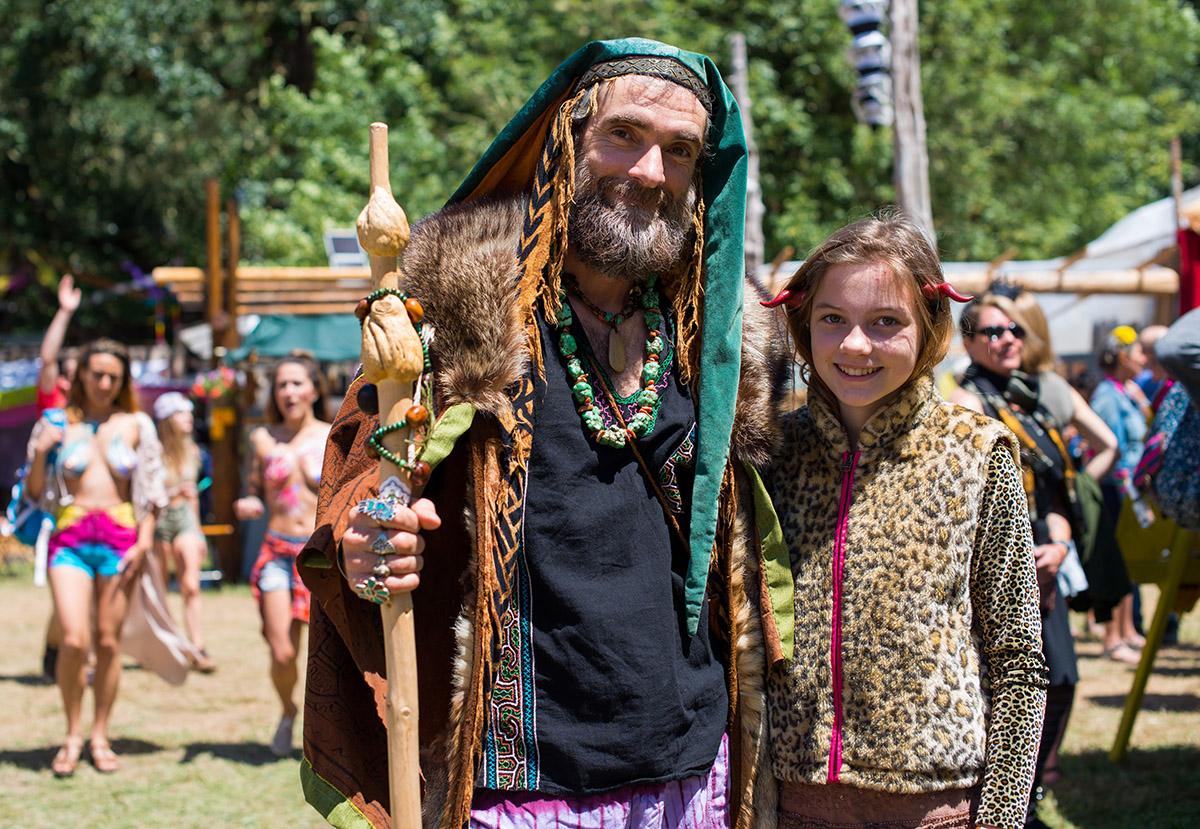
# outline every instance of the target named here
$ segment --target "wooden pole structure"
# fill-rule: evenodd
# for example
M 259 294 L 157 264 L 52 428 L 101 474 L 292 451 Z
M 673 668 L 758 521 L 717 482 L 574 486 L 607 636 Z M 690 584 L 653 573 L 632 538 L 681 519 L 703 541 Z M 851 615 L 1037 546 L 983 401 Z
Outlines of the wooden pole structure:
M 739 31 L 729 36 L 731 55 L 731 70 L 729 82 L 738 104 L 747 147 L 747 186 L 745 216 L 745 242 L 744 251 L 747 274 L 754 278 L 765 258 L 765 243 L 762 225 L 765 209 L 763 203 L 759 167 L 759 155 L 753 135 L 752 107 L 748 79 L 748 63 L 745 36 Z
M 418 692 L 414 622 L 411 593 L 400 593 L 381 605 L 387 676 L 388 767 L 391 825 L 397 829 L 421 829 Z M 362 358 L 364 379 L 377 385 L 381 426 L 411 421 L 416 388 L 424 363 L 421 341 L 410 320 L 406 302 L 394 295 L 384 295 L 371 302 L 363 322 Z M 370 199 L 357 221 L 360 244 L 368 252 L 373 289 L 399 290 L 400 275 L 396 270 L 396 258 L 408 242 L 408 221 L 390 191 L 386 124 L 370 124 Z M 424 485 L 424 480 L 413 480 L 411 473 L 382 456 L 379 471 L 379 496 L 409 503 L 415 485 Z M 389 450 L 403 457 L 410 429 L 404 427 L 383 438 Z
M 223 317 L 224 307 L 221 261 L 220 216 L 220 203 L 219 184 L 215 178 L 210 178 L 205 181 L 206 195 L 206 247 L 207 251 L 206 296 L 206 318 L 212 333 L 212 354 L 210 358 L 210 365 L 215 368 L 218 363 L 217 351 L 217 330 Z
M 926 144 L 926 126 L 923 112 L 918 41 L 918 19 L 917 0 L 891 0 L 891 28 L 894 113 L 894 177 L 897 201 L 902 210 L 924 231 L 936 248 L 936 236 L 933 225 Z
M 229 323 L 222 333 L 222 344 L 228 350 L 236 349 L 240 344 L 240 337 L 237 326 L 239 295 L 240 222 L 237 199 L 231 197 L 226 203 L 227 230 L 228 236 L 228 274 L 226 282 L 225 309 Z

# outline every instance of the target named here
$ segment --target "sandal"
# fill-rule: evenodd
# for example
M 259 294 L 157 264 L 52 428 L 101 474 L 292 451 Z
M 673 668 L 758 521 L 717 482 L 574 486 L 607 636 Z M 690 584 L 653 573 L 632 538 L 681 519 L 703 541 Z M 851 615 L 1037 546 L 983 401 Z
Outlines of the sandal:
M 1119 663 L 1133 666 L 1140 662 L 1140 654 L 1126 643 L 1122 641 L 1111 647 L 1103 649 L 1103 655 L 1109 659 Z
M 199 649 L 196 654 L 191 659 L 191 669 L 202 674 L 210 674 L 216 671 L 217 666 L 205 649 Z
M 83 748 L 83 737 L 67 737 L 52 761 L 51 768 L 55 777 L 62 778 L 70 777 L 75 773 Z
M 99 741 L 93 738 L 90 744 L 90 755 L 92 764 L 98 773 L 109 774 L 117 771 L 120 767 L 119 759 L 107 741 Z

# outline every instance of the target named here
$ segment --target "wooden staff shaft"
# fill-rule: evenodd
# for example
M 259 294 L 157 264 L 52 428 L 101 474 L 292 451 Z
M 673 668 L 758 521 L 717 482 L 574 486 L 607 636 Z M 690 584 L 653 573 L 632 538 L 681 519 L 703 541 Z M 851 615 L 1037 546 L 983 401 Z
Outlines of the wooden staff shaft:
M 400 593 L 381 606 L 388 683 L 387 693 L 388 764 L 392 826 L 398 829 L 421 829 L 421 817 L 418 714 L 418 688 L 414 620 L 411 593 Z M 387 379 L 378 383 L 381 425 L 402 421 L 414 395 L 414 384 Z M 386 124 L 373 123 L 370 128 L 370 167 L 371 189 L 382 188 L 390 194 Z M 396 289 L 399 281 L 395 257 L 370 255 L 369 259 L 373 286 Z M 382 457 L 379 471 L 381 483 L 394 476 L 411 487 L 410 475 Z M 384 439 L 393 452 L 403 455 L 410 430 L 402 429 Z

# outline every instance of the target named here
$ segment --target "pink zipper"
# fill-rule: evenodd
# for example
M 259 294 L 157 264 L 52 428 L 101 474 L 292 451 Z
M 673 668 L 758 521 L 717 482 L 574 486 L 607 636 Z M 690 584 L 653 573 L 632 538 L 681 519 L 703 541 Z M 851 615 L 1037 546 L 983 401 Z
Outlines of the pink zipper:
M 837 783 L 842 759 L 842 727 L 843 711 L 842 688 L 842 634 L 841 617 L 842 589 L 848 516 L 852 501 L 854 477 L 860 453 L 842 453 L 842 476 L 832 568 L 833 603 L 831 625 L 831 652 L 832 696 L 834 717 L 828 766 L 827 783 Z

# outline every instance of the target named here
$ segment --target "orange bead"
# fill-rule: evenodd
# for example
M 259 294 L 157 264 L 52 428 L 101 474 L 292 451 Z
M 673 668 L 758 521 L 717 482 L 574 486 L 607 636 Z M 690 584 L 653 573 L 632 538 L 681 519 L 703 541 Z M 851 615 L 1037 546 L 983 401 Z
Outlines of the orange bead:
M 416 461 L 412 466 L 410 476 L 413 484 L 417 486 L 424 486 L 429 480 L 431 473 L 431 468 L 427 462 L 423 461 Z
M 418 405 L 413 405 L 405 412 L 405 421 L 410 426 L 418 426 L 426 422 L 429 416 L 429 412 L 424 406 Z
M 369 314 L 370 304 L 366 299 L 362 299 L 357 304 L 355 310 L 355 315 L 360 322 L 364 321 Z
M 423 318 L 423 308 L 421 304 L 417 299 L 410 297 L 404 303 L 410 319 L 414 323 L 420 322 Z

